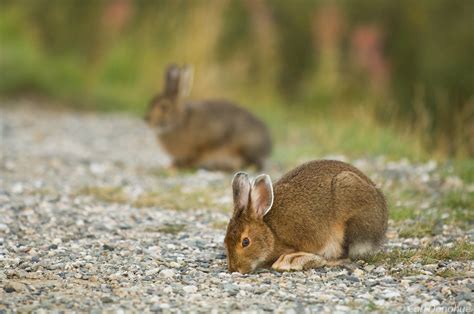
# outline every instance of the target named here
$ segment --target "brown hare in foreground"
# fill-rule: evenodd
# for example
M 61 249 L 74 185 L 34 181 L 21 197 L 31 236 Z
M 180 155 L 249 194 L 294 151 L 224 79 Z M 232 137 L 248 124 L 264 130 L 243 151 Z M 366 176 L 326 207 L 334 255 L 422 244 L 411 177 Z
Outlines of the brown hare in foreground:
M 292 170 L 273 185 L 268 175 L 263 174 L 250 181 L 246 173 L 240 172 L 236 174 L 232 182 L 234 205 L 233 215 L 228 225 L 225 240 L 229 271 L 237 271 L 243 273 L 249 273 L 260 267 L 271 267 L 277 271 L 298 270 L 338 264 L 346 257 L 354 258 L 377 250 L 384 240 L 387 227 L 388 213 L 386 202 L 383 194 L 367 176 L 351 165 L 339 161 L 321 160 L 306 163 Z
M 262 168 L 266 157 L 270 154 L 272 145 L 268 129 L 263 122 L 244 109 L 226 101 L 215 100 L 203 101 L 183 101 L 191 90 L 192 72 L 187 66 L 181 68 L 175 65 L 170 65 L 165 74 L 164 90 L 152 100 L 145 119 L 152 128 L 156 129 L 159 141 L 167 152 L 172 156 L 174 167 L 183 168 L 194 167 L 212 170 L 234 171 L 241 168 L 254 165 L 258 169 Z

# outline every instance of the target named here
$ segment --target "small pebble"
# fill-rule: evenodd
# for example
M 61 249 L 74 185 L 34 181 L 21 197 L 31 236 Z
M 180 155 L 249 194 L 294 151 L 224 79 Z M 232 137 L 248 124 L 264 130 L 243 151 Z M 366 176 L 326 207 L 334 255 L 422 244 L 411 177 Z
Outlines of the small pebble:
M 170 278 L 174 276 L 175 274 L 175 272 L 171 269 L 165 269 L 160 271 L 159 275 L 164 278 Z
M 184 288 L 183 286 L 183 291 L 187 293 L 194 293 L 198 291 L 198 288 L 194 286 L 185 286 Z

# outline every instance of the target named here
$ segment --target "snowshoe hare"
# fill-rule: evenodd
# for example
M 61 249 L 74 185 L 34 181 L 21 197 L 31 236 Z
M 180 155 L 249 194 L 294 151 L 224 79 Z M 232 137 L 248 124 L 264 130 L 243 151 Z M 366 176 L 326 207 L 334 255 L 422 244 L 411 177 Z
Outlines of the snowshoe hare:
M 298 270 L 338 264 L 346 257 L 354 258 L 377 250 L 384 240 L 387 227 L 388 214 L 387 205 L 383 194 L 367 176 L 353 166 L 339 161 L 322 160 L 305 163 L 289 172 L 273 185 L 268 175 L 263 174 L 250 181 L 246 173 L 240 172 L 236 174 L 232 182 L 234 206 L 233 215 L 227 227 L 225 242 L 229 272 L 249 273 L 260 267 L 271 267 L 277 271 Z
M 181 68 L 175 65 L 170 65 L 165 72 L 164 91 L 152 100 L 145 119 L 150 126 L 156 129 L 159 141 L 172 158 L 174 166 L 178 168 L 202 168 L 213 170 L 234 171 L 241 168 L 254 165 L 258 169 L 262 168 L 266 157 L 270 155 L 272 144 L 268 129 L 263 122 L 244 109 L 230 102 L 217 100 L 201 101 L 184 101 L 191 89 L 192 73 L 191 69 L 185 66 Z

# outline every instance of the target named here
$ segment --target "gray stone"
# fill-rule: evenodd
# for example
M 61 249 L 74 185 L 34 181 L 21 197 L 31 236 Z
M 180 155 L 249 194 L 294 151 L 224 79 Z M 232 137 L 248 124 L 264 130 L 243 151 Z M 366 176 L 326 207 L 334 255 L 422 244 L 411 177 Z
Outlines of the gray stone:
M 164 269 L 160 271 L 159 275 L 164 278 L 170 278 L 174 276 L 175 276 L 175 271 L 171 269 Z

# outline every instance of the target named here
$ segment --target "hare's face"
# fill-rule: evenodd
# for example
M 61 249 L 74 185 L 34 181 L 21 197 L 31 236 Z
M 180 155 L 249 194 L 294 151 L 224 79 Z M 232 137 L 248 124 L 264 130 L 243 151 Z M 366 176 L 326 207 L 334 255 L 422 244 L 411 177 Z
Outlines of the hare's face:
M 234 203 L 234 207 L 233 216 L 228 225 L 225 239 L 225 243 L 228 259 L 228 267 L 230 272 L 237 271 L 243 273 L 249 273 L 262 266 L 266 266 L 270 261 L 274 247 L 275 240 L 272 232 L 262 219 L 271 208 L 273 203 L 273 190 L 271 181 L 269 175 L 260 175 L 251 183 L 246 173 L 240 172 L 235 175 L 232 183 Z
M 150 126 L 154 128 L 160 133 L 166 132 L 172 130 L 180 120 L 180 114 L 182 110 L 183 99 L 189 95 L 192 84 L 192 67 L 185 66 L 181 68 L 176 65 L 170 64 L 165 72 L 164 83 L 164 87 L 162 93 L 153 99 L 150 104 L 147 114 L 145 116 L 145 120 Z
M 159 130 L 163 130 L 170 129 L 176 123 L 179 113 L 177 104 L 171 99 L 166 97 L 158 96 L 157 98 L 153 99 L 146 115 L 145 120 L 150 126 Z
M 225 245 L 227 253 L 227 258 L 228 268 L 231 273 L 237 271 L 244 274 L 249 273 L 262 266 L 266 265 L 273 249 L 274 237 L 270 229 L 261 221 L 245 221 L 241 220 L 237 221 L 232 219 L 228 225 L 227 232 L 225 239 Z

